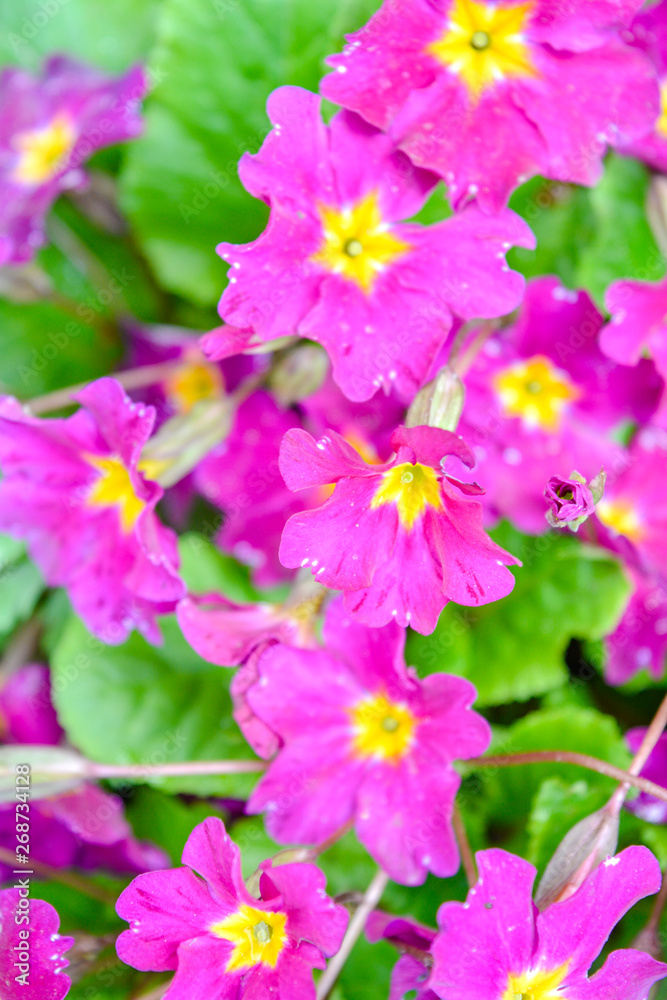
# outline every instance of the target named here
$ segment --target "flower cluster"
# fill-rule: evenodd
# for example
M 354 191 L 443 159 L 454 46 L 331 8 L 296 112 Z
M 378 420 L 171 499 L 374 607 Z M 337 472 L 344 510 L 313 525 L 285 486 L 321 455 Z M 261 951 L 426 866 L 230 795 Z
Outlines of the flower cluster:
M 329 62 L 319 95 L 298 86 L 281 86 L 268 97 L 269 134 L 238 163 L 241 183 L 265 208 L 266 227 L 251 243 L 217 245 L 228 276 L 218 307 L 223 324 L 205 334 L 121 318 L 128 353 L 118 373 L 27 404 L 7 394 L 0 397 L 0 531 L 22 541 L 48 587 L 63 587 L 92 644 L 161 643 L 160 616 L 173 615 L 187 643 L 209 664 L 233 669 L 230 711 L 262 774 L 241 801 L 217 800 L 230 822 L 210 816 L 192 830 L 175 870 L 161 849 L 135 839 L 119 797 L 87 780 L 30 804 L 31 856 L 43 871 L 73 866 L 137 875 L 120 893 L 116 913 L 130 925 L 116 940 L 120 960 L 142 972 L 171 973 L 164 1000 L 315 1000 L 329 995 L 337 965 L 361 931 L 400 950 L 389 997 L 425 1000 L 644 1000 L 667 966 L 641 949 L 616 949 L 589 975 L 614 926 L 637 901 L 661 888 L 660 864 L 644 846 L 587 853 L 576 844 L 566 888 L 548 906 L 532 901 L 536 869 L 523 858 L 494 847 L 472 856 L 460 812 L 460 786 L 493 741 L 482 687 L 449 649 L 514 588 L 522 562 L 493 539 L 501 520 L 530 536 L 566 526 L 579 535 L 548 539 L 615 569 L 630 598 L 604 639 L 606 681 L 620 685 L 644 668 L 661 680 L 667 652 L 667 281 L 615 280 L 598 299 L 535 267 L 528 281 L 513 265 L 537 244 L 528 222 L 507 205 L 516 188 L 537 175 L 564 185 L 596 185 L 609 148 L 667 171 L 667 0 L 641 11 L 638 0 L 388 0 Z M 37 78 L 18 68 L 0 75 L 0 265 L 26 265 L 46 239 L 45 214 L 58 196 L 86 184 L 82 163 L 96 150 L 139 135 L 146 77 L 140 68 L 115 79 L 56 56 Z M 32 900 L 29 989 L 21 991 L 7 955 L 28 947 L 12 917 L 20 899 L 11 888 L 0 893 L 0 996 L 62 1000 L 69 987 L 57 918 L 50 904 Z M 46 750 L 67 740 L 51 703 L 47 666 L 12 662 L 0 686 L 2 743 Z M 446 895 L 434 927 L 374 909 L 387 879 L 409 888 L 456 875 L 463 861 L 471 886 L 465 903 Z M 380 869 L 360 904 L 353 892 L 330 898 L 317 859 L 349 834 Z M 666 805 L 636 773 L 665 786 L 665 736 L 643 757 L 644 729 L 625 734 L 640 762 L 625 775 L 645 790 L 626 806 L 637 818 L 664 824 Z M 283 848 L 243 877 L 234 821 L 262 815 L 267 835 Z M 0 805 L 0 845 L 7 863 L 16 829 L 14 805 Z M 142 761 L 146 778 L 184 772 L 197 760 L 163 768 Z M 191 552 L 175 531 L 201 528 Z M 434 632 L 431 662 L 417 655 Z M 478 817 L 473 840 L 490 834 Z M 625 783 L 611 801 L 619 815 Z

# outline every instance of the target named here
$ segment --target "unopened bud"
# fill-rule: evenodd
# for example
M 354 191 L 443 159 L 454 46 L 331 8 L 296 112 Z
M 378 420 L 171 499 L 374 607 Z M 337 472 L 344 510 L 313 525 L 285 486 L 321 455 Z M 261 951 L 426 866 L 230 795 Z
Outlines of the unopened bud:
M 328 359 L 325 351 L 317 345 L 308 343 L 300 343 L 284 352 L 274 363 L 268 382 L 268 386 L 279 403 L 286 407 L 307 398 L 319 389 L 325 379 L 328 369 Z
M 550 478 L 544 493 L 550 508 L 545 515 L 550 526 L 561 528 L 566 527 L 575 532 L 579 527 L 594 511 L 596 505 L 603 496 L 606 474 L 603 470 L 588 483 L 580 473 L 573 471 L 568 479 L 556 475 Z
M 8 266 L 0 268 L 0 295 L 12 302 L 26 304 L 49 298 L 53 290 L 51 280 L 47 273 L 34 263 L 21 266 Z
M 89 762 L 75 751 L 55 746 L 31 745 L 20 744 L 0 747 L 0 803 L 13 802 L 16 798 L 16 793 L 21 789 L 17 786 L 16 775 L 25 773 L 19 769 L 29 765 L 29 793 L 32 800 L 64 794 L 76 788 L 88 778 L 90 769 Z
M 564 837 L 547 866 L 535 894 L 535 903 L 541 911 L 552 904 L 566 899 L 573 895 L 595 868 L 609 856 L 615 853 L 618 841 L 619 815 L 624 796 L 616 792 L 604 807 L 588 816 L 574 826 Z
M 188 412 L 178 415 L 165 422 L 159 430 L 147 443 L 142 452 L 139 468 L 148 477 L 164 487 L 172 486 L 190 472 L 213 448 L 227 437 L 232 426 L 233 404 L 230 397 L 202 399 Z
M 465 393 L 463 384 L 457 374 L 448 368 L 443 368 L 436 377 L 419 391 L 408 411 L 405 421 L 405 427 L 430 426 L 453 432 L 456 430 L 463 408 Z

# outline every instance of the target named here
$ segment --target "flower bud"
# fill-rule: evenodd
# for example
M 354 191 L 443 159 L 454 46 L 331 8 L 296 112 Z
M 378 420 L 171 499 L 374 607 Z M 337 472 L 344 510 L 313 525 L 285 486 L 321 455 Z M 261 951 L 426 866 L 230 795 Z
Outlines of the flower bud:
M 605 806 L 586 817 L 578 823 L 566 834 L 546 867 L 535 894 L 535 904 L 541 910 L 556 902 L 569 898 L 580 887 L 591 872 L 606 858 L 615 853 L 618 840 L 619 816 L 625 790 L 622 795 L 617 791 Z
M 275 362 L 268 381 L 268 385 L 279 404 L 285 407 L 308 397 L 318 390 L 326 377 L 328 366 L 328 359 L 326 354 L 317 344 L 301 343 L 286 351 Z
M 430 426 L 453 432 L 456 430 L 463 407 L 465 393 L 463 385 L 457 374 L 445 366 L 436 377 L 419 391 L 409 409 L 405 422 L 405 427 Z
M 602 471 L 587 484 L 585 478 L 574 470 L 568 479 L 558 476 L 551 477 L 545 490 L 545 496 L 550 506 L 545 516 L 551 527 L 567 527 L 574 532 L 595 511 L 595 506 L 603 496 L 606 473 Z
M 140 470 L 150 479 L 165 487 L 172 486 L 190 472 L 210 450 L 227 437 L 231 428 L 233 413 L 233 404 L 230 397 L 220 398 L 212 397 L 198 401 L 189 412 L 178 415 L 165 422 L 144 447 L 139 465 Z

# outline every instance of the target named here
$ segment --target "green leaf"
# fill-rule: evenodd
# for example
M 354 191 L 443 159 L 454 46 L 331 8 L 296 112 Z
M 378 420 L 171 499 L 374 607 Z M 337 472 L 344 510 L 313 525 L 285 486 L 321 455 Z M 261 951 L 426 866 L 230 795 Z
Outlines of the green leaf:
M 604 173 L 596 188 L 590 189 L 534 178 L 513 194 L 509 204 L 531 225 L 537 239 L 537 250 L 513 249 L 508 255 L 508 262 L 528 277 L 544 274 L 557 274 L 567 287 L 586 289 L 602 308 L 605 288 L 620 277 L 657 281 L 665 274 L 665 261 L 658 248 L 648 223 L 645 209 L 649 180 L 649 171 L 639 161 L 610 154 L 606 160 Z
M 607 554 L 587 547 L 574 537 L 553 533 L 536 538 L 521 535 L 505 523 L 493 534 L 496 541 L 523 561 L 523 567 L 513 569 L 517 582 L 512 593 L 502 600 L 474 609 L 449 604 L 443 612 L 432 636 L 408 635 L 407 658 L 422 674 L 443 671 L 468 677 L 478 689 L 478 705 L 492 705 L 525 700 L 557 688 L 568 680 L 563 658 L 571 637 L 594 639 L 611 632 L 625 607 L 631 587 L 619 564 Z
M 559 750 L 574 751 L 593 756 L 623 768 L 628 766 L 630 756 L 614 719 L 595 710 L 567 706 L 562 708 L 535 711 L 496 735 L 490 753 L 503 755 L 534 751 Z M 615 785 L 614 780 L 576 765 L 547 762 L 546 763 L 503 766 L 493 769 L 482 768 L 477 772 L 482 783 L 481 795 L 488 795 L 489 814 L 510 827 L 523 824 L 533 805 L 533 801 L 543 782 L 550 778 L 556 778 L 568 785 L 584 780 L 591 790 L 602 790 L 603 794 L 610 795 Z
M 0 0 L 0 19 L 3 29 L 0 39 L 0 63 L 20 63 L 33 70 L 39 69 L 42 58 L 55 52 L 63 52 L 112 72 L 118 72 L 146 56 L 153 40 L 156 17 L 163 0 L 114 0 L 113 4 L 105 0 Z
M 79 620 L 72 617 L 52 656 L 53 694 L 59 718 L 73 744 L 90 759 L 112 764 L 161 764 L 166 762 L 254 758 L 231 716 L 231 703 L 228 689 L 231 672 L 204 662 L 184 640 L 174 618 L 165 618 L 162 623 L 165 642 L 161 647 L 151 646 L 135 632 L 122 646 L 105 646 L 90 635 Z M 221 794 L 245 798 L 256 779 L 254 775 L 230 776 L 189 776 L 145 779 L 169 791 L 186 792 L 203 796 Z
M 32 613 L 44 589 L 44 582 L 38 569 L 27 557 L 24 544 L 6 535 L 0 535 L 0 638 L 11 633 L 16 626 L 27 619 Z
M 2 330 L 2 367 L 0 373 L 0 391 L 26 399 L 78 382 L 91 380 L 109 373 L 118 357 L 119 347 L 113 339 L 103 336 L 91 324 L 95 319 L 95 312 L 82 302 L 77 308 L 76 318 L 61 309 L 47 303 L 13 304 L 0 299 L 0 326 Z
M 645 208 L 650 174 L 644 165 L 633 159 L 610 155 L 607 160 L 604 174 L 600 182 L 590 193 L 590 204 L 595 220 L 592 236 L 583 245 L 576 276 L 578 284 L 588 290 L 602 307 L 605 289 L 612 282 L 621 278 L 636 278 L 657 281 L 665 275 L 665 260 L 658 248 L 648 223 Z
M 210 816 L 218 816 L 222 818 L 222 813 L 209 801 L 186 801 L 179 797 L 167 794 L 156 788 L 148 786 L 138 786 L 132 789 L 128 799 L 126 785 L 124 791 L 126 817 L 132 826 L 135 836 L 141 840 L 148 840 L 160 847 L 168 853 L 174 865 L 179 867 L 184 846 L 193 828 Z
M 220 592 L 230 600 L 242 603 L 258 600 L 259 594 L 250 582 L 250 570 L 240 564 L 232 557 L 221 552 L 205 537 L 195 532 L 189 532 L 179 537 L 180 572 L 191 593 Z
M 536 236 L 537 246 L 534 251 L 516 247 L 508 252 L 507 259 L 509 264 L 520 271 L 528 278 L 545 274 L 556 274 L 567 287 L 576 287 L 581 250 L 594 238 L 595 217 L 590 202 L 590 192 L 586 189 L 546 180 L 538 176 L 518 189 L 510 200 L 510 206 L 526 220 Z
M 267 218 L 266 206 L 246 194 L 237 177 L 237 162 L 244 151 L 256 152 L 269 129 L 264 103 L 273 89 L 288 83 L 316 90 L 326 55 L 341 47 L 343 34 L 361 26 L 377 5 L 369 0 L 323 0 L 315 5 L 309 0 L 166 0 L 159 23 L 159 39 L 150 63 L 158 83 L 148 107 L 146 135 L 130 148 L 122 180 L 123 203 L 136 228 L 145 251 L 165 287 L 199 303 L 213 305 L 223 289 L 225 268 L 213 249 L 218 241 L 249 242 L 258 236 Z
M 569 786 L 558 778 L 550 778 L 542 783 L 535 797 L 528 822 L 528 847 L 526 856 L 538 869 L 540 875 L 566 834 L 579 822 L 603 806 L 608 797 L 602 788 L 591 788 L 587 780 L 582 779 Z

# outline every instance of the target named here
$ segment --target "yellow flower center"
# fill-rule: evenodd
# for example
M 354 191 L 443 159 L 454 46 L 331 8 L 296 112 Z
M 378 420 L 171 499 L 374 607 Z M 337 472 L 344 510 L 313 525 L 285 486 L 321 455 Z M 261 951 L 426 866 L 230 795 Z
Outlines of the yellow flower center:
M 389 224 L 383 222 L 376 193 L 372 193 L 352 207 L 341 210 L 320 206 L 320 215 L 323 231 L 323 239 L 318 251 L 311 259 L 331 271 L 352 280 L 366 293 L 370 292 L 377 277 L 386 267 L 411 249 L 410 245 L 391 235 Z
M 660 136 L 667 137 L 667 78 L 660 82 L 660 91 L 661 113 L 656 124 L 656 130 Z
M 393 503 L 397 504 L 399 521 L 404 528 L 409 530 L 428 505 L 437 508 L 441 506 L 440 489 L 436 473 L 429 467 L 418 464 L 403 463 L 383 473 L 381 484 L 371 502 L 370 508 L 375 509 L 384 504 Z
M 210 926 L 210 930 L 215 936 L 233 942 L 234 948 L 224 971 L 229 972 L 249 968 L 262 963 L 272 968 L 276 966 L 280 953 L 286 942 L 287 936 L 285 928 L 287 917 L 286 913 L 265 911 L 242 904 L 237 912 Z
M 407 752 L 411 745 L 416 724 L 416 720 L 406 705 L 389 701 L 384 694 L 367 697 L 361 700 L 349 711 L 353 727 L 353 749 L 356 756 L 365 759 L 370 757 L 396 762 Z
M 74 146 L 77 135 L 72 123 L 64 113 L 55 116 L 49 124 L 43 127 L 20 133 L 16 136 L 14 143 L 20 155 L 13 172 L 13 180 L 28 185 L 35 185 L 45 182 L 58 173 L 64 166 Z
M 635 508 L 627 502 L 611 500 L 603 498 L 596 507 L 596 513 L 601 521 L 613 531 L 628 538 L 633 542 L 639 542 L 645 533 L 639 516 Z
M 427 51 L 461 78 L 475 99 L 484 90 L 507 77 L 530 76 L 536 75 L 524 36 L 525 25 L 533 6 L 531 2 L 513 6 L 502 6 L 497 3 L 478 3 L 473 0 L 454 0 L 446 29 L 439 39 L 428 46 Z
M 512 365 L 496 374 L 492 381 L 506 415 L 521 417 L 526 424 L 540 427 L 549 431 L 556 431 L 559 425 L 562 413 L 567 403 L 579 399 L 580 391 L 563 371 L 555 367 L 547 357 L 537 356 Z
M 136 496 L 128 471 L 121 461 L 117 458 L 104 458 L 87 454 L 86 459 L 100 474 L 87 496 L 87 501 L 90 505 L 105 507 L 114 506 L 118 507 L 122 528 L 127 534 L 131 531 L 145 505 L 143 501 Z
M 223 388 L 223 382 L 219 367 L 201 361 L 191 361 L 185 363 L 175 374 L 165 381 L 165 390 L 168 397 L 175 409 L 182 413 L 189 413 L 196 403 L 204 399 L 220 396 Z
M 510 974 L 508 984 L 501 1000 L 567 1000 L 567 994 L 562 993 L 559 988 L 567 972 L 568 962 L 556 969 L 549 971 L 541 970 L 528 972 L 517 975 Z

